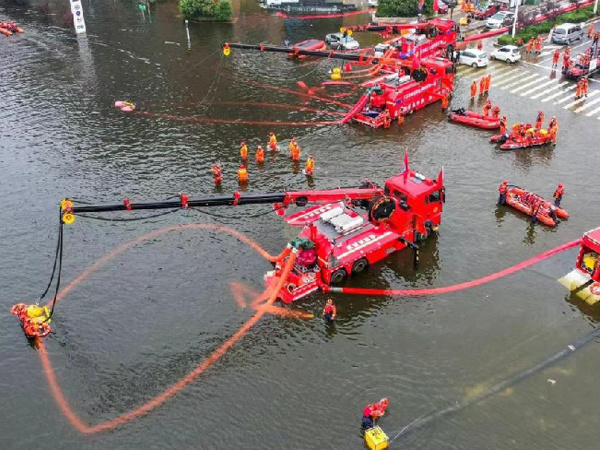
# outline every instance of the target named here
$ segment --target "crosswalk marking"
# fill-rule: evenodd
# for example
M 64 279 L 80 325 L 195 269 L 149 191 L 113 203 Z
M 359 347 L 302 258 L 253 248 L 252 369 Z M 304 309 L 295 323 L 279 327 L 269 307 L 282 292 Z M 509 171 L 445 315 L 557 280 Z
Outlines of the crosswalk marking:
M 524 84 L 510 91 L 510 93 L 515 93 L 521 91 L 521 90 L 530 86 L 534 84 L 539 83 L 545 79 L 545 77 L 541 77 L 534 79 L 534 80 Z
M 557 80 L 553 79 L 549 81 L 548 81 L 520 94 L 521 96 L 525 96 L 530 94 L 538 90 L 548 86 L 552 84 Z M 544 94 L 545 93 L 543 90 L 542 92 L 537 95 L 540 96 Z M 535 98 L 535 96 L 530 98 Z
M 539 77 L 539 75 L 537 74 L 532 74 L 528 76 L 523 78 L 518 79 L 515 81 L 511 83 L 507 84 L 501 83 L 502 84 L 501 89 L 507 89 L 515 86 L 529 80 Z
M 512 74 L 511 75 L 513 76 L 505 77 L 497 77 L 502 79 L 500 80 L 502 81 L 495 80 L 496 82 L 496 86 L 502 85 L 502 84 L 513 81 L 520 75 L 525 76 L 530 75 L 530 72 L 526 71 L 519 71 L 518 73 Z
M 585 97 L 583 97 L 574 101 L 571 103 L 563 107 L 563 109 L 568 109 L 573 106 L 577 104 L 581 103 L 592 97 L 596 94 L 600 93 L 600 91 L 593 91 L 589 93 L 587 98 Z
M 510 77 L 516 71 L 519 69 L 514 68 L 513 69 L 500 75 L 499 75 L 496 77 L 493 76 L 492 79 L 493 82 L 498 82 L 498 80 L 505 79 L 503 78 Z
M 577 88 L 576 87 L 576 85 L 572 85 L 562 90 L 561 90 L 554 94 L 541 100 L 541 102 L 546 102 L 564 93 L 569 90 Z
M 595 109 L 586 114 L 587 117 L 590 117 L 594 115 L 595 114 L 600 112 L 600 107 L 599 107 Z
M 587 102 L 583 105 L 575 110 L 574 111 L 575 113 L 579 113 L 584 110 L 590 107 L 596 103 L 600 102 L 600 98 L 599 98 L 589 102 Z M 595 92 L 594 90 L 593 92 Z
M 529 98 L 533 99 L 536 99 L 542 96 L 547 94 L 552 91 L 561 87 L 569 83 L 568 81 L 564 81 L 564 82 L 558 84 L 553 88 L 552 89 L 543 91 Z
M 498 77 L 499 77 L 501 73 L 503 76 L 505 72 L 511 70 L 516 70 L 515 68 L 509 67 L 502 67 L 500 68 L 501 69 L 488 71 L 487 74 L 491 73 L 493 78 Z M 470 74 L 469 78 L 472 80 L 480 77 L 480 74 L 476 74 L 475 76 L 471 76 L 474 74 Z

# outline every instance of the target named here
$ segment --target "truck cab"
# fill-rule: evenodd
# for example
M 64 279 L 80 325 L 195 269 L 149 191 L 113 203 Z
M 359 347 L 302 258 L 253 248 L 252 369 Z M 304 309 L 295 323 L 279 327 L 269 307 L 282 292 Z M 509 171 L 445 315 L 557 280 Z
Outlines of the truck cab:
M 594 305 L 600 301 L 600 227 L 589 231 L 584 234 L 581 240 L 580 249 L 576 262 L 575 269 L 557 281 L 562 284 L 584 301 L 590 305 Z

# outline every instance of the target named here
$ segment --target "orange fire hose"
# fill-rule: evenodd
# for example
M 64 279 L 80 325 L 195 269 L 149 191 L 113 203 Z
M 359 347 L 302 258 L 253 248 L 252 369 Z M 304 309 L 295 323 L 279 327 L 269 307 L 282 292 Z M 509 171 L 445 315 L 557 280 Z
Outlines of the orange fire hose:
M 266 313 L 270 312 L 278 295 L 290 273 L 296 258 L 296 251 L 288 247 L 278 256 L 283 257 L 290 255 L 274 288 L 268 288 L 254 299 L 255 304 L 268 295 L 266 302 L 257 308 L 255 313 L 228 339 L 195 368 L 173 385 L 150 400 L 131 411 L 112 419 L 93 426 L 86 425 L 78 414 L 74 412 L 64 395 L 58 382 L 46 348 L 43 341 L 39 341 L 39 354 L 48 383 L 54 398 L 61 411 L 75 429 L 85 434 L 94 434 L 116 428 L 150 412 L 178 393 L 202 374 L 238 342 Z M 126 243 L 115 249 L 86 269 L 62 290 L 57 297 L 57 301 L 63 298 L 74 288 L 94 272 L 102 267 L 111 260 L 128 249 L 137 244 L 167 233 L 173 231 L 193 229 L 216 230 L 226 233 L 237 238 L 248 245 L 269 261 L 275 261 L 278 257 L 272 256 L 257 243 L 242 233 L 225 226 L 220 225 L 196 223 L 183 225 L 170 226 L 146 234 Z

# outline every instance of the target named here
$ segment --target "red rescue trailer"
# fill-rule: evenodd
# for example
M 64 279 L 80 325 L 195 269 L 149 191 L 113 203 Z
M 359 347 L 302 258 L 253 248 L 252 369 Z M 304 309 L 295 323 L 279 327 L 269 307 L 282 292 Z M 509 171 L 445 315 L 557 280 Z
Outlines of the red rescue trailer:
M 585 233 L 581 241 L 581 247 L 576 262 L 576 267 L 571 272 L 560 279 L 558 281 L 572 291 L 579 297 L 591 305 L 600 301 L 600 228 L 596 228 Z

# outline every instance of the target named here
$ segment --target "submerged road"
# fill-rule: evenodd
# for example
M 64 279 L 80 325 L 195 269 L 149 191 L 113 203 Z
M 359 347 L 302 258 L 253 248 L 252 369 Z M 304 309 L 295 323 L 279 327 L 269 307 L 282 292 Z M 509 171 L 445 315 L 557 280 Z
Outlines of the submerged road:
M 574 266 L 575 248 L 504 279 L 469 290 L 424 298 L 337 295 L 339 321 L 329 328 L 318 318 L 327 296 L 317 293 L 293 307 L 318 317 L 309 321 L 266 315 L 230 351 L 178 395 L 147 416 L 106 433 L 91 436 L 75 431 L 54 402 L 37 350 L 29 346 L 9 309 L 16 301 L 35 302 L 48 281 L 54 255 L 57 201 L 68 195 L 87 202 L 163 200 L 183 191 L 194 196 L 218 193 L 208 170 L 217 159 L 224 166 L 223 194 L 237 190 L 238 144 L 245 139 L 253 155 L 258 144 L 266 145 L 269 127 L 245 124 L 172 121 L 166 115 L 267 122 L 331 120 L 324 112 L 344 109 L 295 94 L 299 79 L 314 87 L 326 79 L 335 62 L 294 62 L 276 55 L 236 52 L 226 59 L 221 57 L 220 42 L 296 42 L 360 22 L 360 17 L 317 22 L 286 20 L 263 12 L 253 0 L 241 0 L 237 23 L 190 25 L 191 52 L 175 5 L 168 2 L 152 7 L 152 22 L 131 2 L 85 2 L 88 39 L 73 37 L 67 3 L 0 3 L 0 18 L 15 19 L 27 33 L 0 40 L 0 188 L 5 206 L 0 232 L 0 351 L 0 448 L 19 449 L 41 444 L 61 449 L 150 448 L 363 448 L 358 429 L 363 405 L 387 396 L 391 404 L 381 426 L 389 432 L 457 399 L 473 398 L 587 333 L 600 315 L 571 296 L 555 281 Z M 589 99 L 574 104 L 574 85 L 548 69 L 549 45 L 540 55 L 510 67 L 494 61 L 487 69 L 460 68 L 452 107 L 469 106 L 469 83 L 486 72 L 493 73 L 490 97 L 513 122 L 534 120 L 539 109 L 559 118 L 559 145 L 532 151 L 502 152 L 489 142 L 490 133 L 449 123 L 437 104 L 409 116 L 403 127 L 374 131 L 355 124 L 325 128 L 287 125 L 276 130 L 282 148 L 296 136 L 305 155 L 313 154 L 318 165 L 311 183 L 283 153 L 268 156 L 263 167 L 250 162 L 248 193 L 355 185 L 366 178 L 380 182 L 401 170 L 404 148 L 409 150 L 411 166 L 430 176 L 444 166 L 447 200 L 439 235 L 423 245 L 419 270 L 413 270 L 411 252 L 400 252 L 349 283 L 351 287 L 378 289 L 423 289 L 460 283 L 490 274 L 582 236 L 583 232 L 600 224 L 595 166 L 598 160 L 598 83 L 591 82 Z M 269 264 L 244 246 L 215 232 L 198 233 L 190 230 L 158 237 L 131 248 L 86 280 L 57 307 L 45 348 L 65 397 L 86 425 L 106 422 L 145 403 L 175 383 L 226 342 L 255 311 L 240 307 L 228 288 L 239 281 L 259 293 Z M 511 390 L 395 441 L 413 449 L 595 449 L 600 418 L 596 411 L 600 396 L 596 389 L 600 347 L 593 344 L 555 366 L 539 372 Z M 203 222 L 226 225 L 248 235 L 274 255 L 297 233 L 267 207 L 243 207 L 202 212 L 190 210 L 132 223 L 78 220 L 65 230 L 64 284 L 74 279 L 86 267 L 124 243 L 161 228 Z M 497 186 L 504 178 L 549 197 L 559 181 L 566 185 L 564 204 L 571 216 L 554 230 L 532 225 L 521 214 L 496 206 Z M 158 116 L 125 115 L 112 106 L 115 100 L 132 100 Z M 297 109 L 256 107 L 272 103 L 292 105 Z M 364 45 L 375 37 L 358 35 Z

